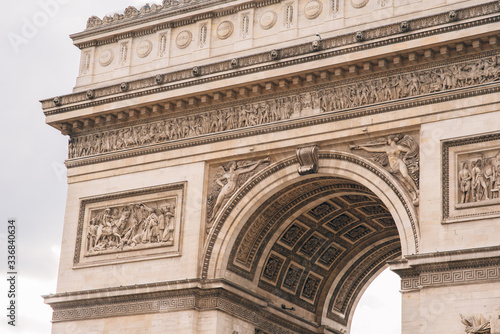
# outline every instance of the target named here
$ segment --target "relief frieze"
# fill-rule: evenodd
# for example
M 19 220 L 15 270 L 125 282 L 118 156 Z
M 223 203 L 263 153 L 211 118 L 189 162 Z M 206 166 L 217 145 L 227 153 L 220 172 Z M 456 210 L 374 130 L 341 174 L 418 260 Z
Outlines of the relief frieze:
M 491 54 L 487 57 L 471 60 L 454 64 L 379 77 L 346 83 L 342 85 L 325 84 L 310 90 L 296 90 L 287 95 L 283 94 L 264 100 L 253 99 L 245 103 L 232 103 L 218 109 L 212 109 L 188 116 L 173 117 L 150 123 L 130 126 L 101 132 L 74 136 L 69 142 L 69 158 L 72 159 L 158 144 L 210 134 L 262 125 L 304 116 L 338 111 L 368 105 L 468 87 L 500 80 L 500 56 Z
M 186 184 L 182 183 L 142 189 L 84 199 L 81 201 L 74 261 L 75 265 L 80 266 L 127 261 L 147 257 L 163 257 L 176 256 L 180 254 L 180 241 L 183 219 L 184 188 Z
M 500 134 L 494 133 L 487 135 L 461 139 L 445 142 L 443 146 L 443 223 L 458 222 L 464 220 L 477 219 L 500 216 Z

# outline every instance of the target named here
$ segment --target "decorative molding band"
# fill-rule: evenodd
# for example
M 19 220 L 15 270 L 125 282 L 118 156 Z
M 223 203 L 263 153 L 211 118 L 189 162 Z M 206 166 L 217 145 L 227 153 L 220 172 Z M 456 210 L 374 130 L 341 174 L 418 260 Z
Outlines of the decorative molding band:
M 428 99 L 416 99 L 412 101 L 404 101 L 388 104 L 385 103 L 380 106 L 374 106 L 375 108 L 361 110 L 357 107 L 338 112 L 321 115 L 298 122 L 291 121 L 286 124 L 269 124 L 272 126 L 255 126 L 248 130 L 237 132 L 230 131 L 221 134 L 199 139 L 179 140 L 170 143 L 159 145 L 154 145 L 138 149 L 124 151 L 113 154 L 105 154 L 82 159 L 67 160 L 65 164 L 69 168 L 77 167 L 122 159 L 143 155 L 175 150 L 201 145 L 254 136 L 323 124 L 330 123 L 366 116 L 380 114 L 397 110 L 405 109 L 445 102 L 466 98 L 500 92 L 500 85 L 496 84 L 487 84 L 479 86 L 474 90 L 459 89 L 453 94 L 445 93 L 432 94 Z
M 419 101 L 406 102 L 408 98 L 435 96 L 439 94 L 458 92 L 462 90 L 483 87 L 500 79 L 500 57 L 497 52 L 489 51 L 477 57 L 462 59 L 454 63 L 440 62 L 432 66 L 408 68 L 403 72 L 390 71 L 382 76 L 369 76 L 359 80 L 347 80 L 342 83 L 317 85 L 308 89 L 297 89 L 290 92 L 255 98 L 220 105 L 217 109 L 207 107 L 196 110 L 197 113 L 186 116 L 154 118 L 150 123 L 141 124 L 139 120 L 127 125 L 123 124 L 114 126 L 100 132 L 85 131 L 71 139 L 69 147 L 69 159 L 106 154 L 220 133 L 293 119 L 298 119 L 306 115 L 314 115 L 344 111 L 370 105 L 378 105 L 392 101 L 405 101 L 404 107 Z M 471 64 L 488 69 L 487 74 L 483 74 L 472 71 L 462 71 L 455 73 L 457 67 L 468 68 Z M 440 73 L 449 74 L 449 80 L 440 79 Z M 436 80 L 426 81 L 423 78 L 432 78 Z
M 483 258 L 468 260 L 443 262 L 431 264 L 411 265 L 406 268 L 400 269 L 393 269 L 401 278 L 401 289 L 405 291 L 430 287 L 447 285 L 470 284 L 482 283 L 492 281 L 496 281 L 500 280 L 500 258 L 496 257 L 490 258 Z
M 441 34 L 453 31 L 457 31 L 500 21 L 500 16 L 493 16 L 471 22 L 460 23 L 422 32 L 408 33 L 403 36 L 395 37 L 381 41 L 352 46 L 344 49 L 324 52 L 310 56 L 305 55 L 315 51 L 311 43 L 306 43 L 279 49 L 280 59 L 295 58 L 302 55 L 306 57 L 275 63 L 269 52 L 265 52 L 240 58 L 238 64 L 240 68 L 271 63 L 271 64 L 235 72 L 230 60 L 200 66 L 200 74 L 206 75 L 229 72 L 211 77 L 209 81 L 214 81 L 277 68 L 285 67 L 316 60 L 325 59 L 341 55 L 408 41 Z M 154 76 L 129 82 L 129 90 L 141 90 L 141 92 L 123 94 L 120 88 L 120 84 L 96 89 L 96 99 L 103 98 L 92 102 L 88 102 L 85 92 L 66 95 L 60 97 L 60 105 L 79 103 L 79 105 L 64 107 L 44 112 L 46 116 L 127 99 L 204 83 L 208 82 L 207 78 L 194 80 L 180 84 L 166 85 L 180 80 L 195 79 L 196 77 L 190 68 L 163 74 L 164 78 L 163 85 L 159 87 Z M 463 9 L 458 11 L 464 19 L 474 18 L 499 12 L 497 2 L 489 3 Z M 365 31 L 365 41 L 375 40 L 401 34 L 402 32 L 399 24 L 392 24 Z M 409 21 L 413 30 L 429 28 L 450 23 L 446 18 L 448 13 L 442 13 L 431 17 L 419 18 Z M 345 46 L 357 44 L 355 32 L 322 40 L 322 50 L 330 50 Z M 58 107 L 52 99 L 41 100 L 43 109 Z M 145 91 L 143 89 L 148 87 L 156 87 Z M 111 98 L 104 98 L 112 95 L 116 95 Z
M 53 323 L 62 322 L 105 318 L 132 315 L 189 310 L 205 311 L 210 310 L 219 310 L 246 321 L 261 329 L 274 333 L 285 334 L 295 334 L 302 333 L 313 334 L 318 332 L 305 328 L 300 322 L 308 326 L 321 327 L 317 325 L 299 320 L 295 322 L 276 315 L 257 304 L 236 294 L 222 288 L 204 289 L 197 288 L 181 291 L 168 291 L 152 296 L 145 295 L 141 296 L 134 295 L 134 297 L 122 296 L 120 302 L 114 302 L 101 297 L 80 307 L 78 301 L 65 305 L 52 304 L 53 310 Z
M 401 279 L 401 288 L 403 291 L 412 290 L 435 286 L 460 284 L 479 283 L 500 280 L 500 266 L 498 267 L 494 267 L 474 269 L 469 269 L 453 270 L 448 272 L 428 273 L 423 273 L 415 277 L 405 277 Z

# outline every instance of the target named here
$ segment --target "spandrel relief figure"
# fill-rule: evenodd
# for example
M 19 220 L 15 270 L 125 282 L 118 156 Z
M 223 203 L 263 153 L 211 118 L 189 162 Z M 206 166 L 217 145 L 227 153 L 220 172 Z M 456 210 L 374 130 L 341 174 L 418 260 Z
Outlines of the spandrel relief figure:
M 418 145 L 412 137 L 408 135 L 397 134 L 388 136 L 386 140 L 362 145 L 351 146 L 351 150 L 362 150 L 373 153 L 373 159 L 384 167 L 388 166 L 389 171 L 399 177 L 399 179 L 406 187 L 412 195 L 413 204 L 417 206 L 419 202 L 419 190 L 417 185 L 419 174 L 419 160 L 418 153 L 419 149 Z
M 212 222 L 223 205 L 251 175 L 250 173 L 254 172 L 259 166 L 270 163 L 270 158 L 267 158 L 256 161 L 238 161 L 240 162 L 232 161 L 225 167 L 220 167 L 217 172 L 213 189 L 212 194 L 209 199 L 209 207 L 212 207 L 209 216 L 209 222 Z
M 174 241 L 175 221 L 175 205 L 174 200 L 162 200 L 146 203 L 132 204 L 110 207 L 103 209 L 92 210 L 87 232 L 86 249 L 89 254 L 99 254 L 108 252 L 135 249 L 146 248 L 150 246 L 167 245 L 173 245 Z

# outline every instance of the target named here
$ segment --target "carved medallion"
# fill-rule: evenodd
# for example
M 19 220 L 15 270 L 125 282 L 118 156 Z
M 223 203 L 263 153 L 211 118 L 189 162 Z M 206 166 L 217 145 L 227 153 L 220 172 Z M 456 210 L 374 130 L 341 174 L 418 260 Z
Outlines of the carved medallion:
M 183 49 L 187 47 L 191 43 L 192 39 L 192 33 L 186 29 L 178 34 L 176 40 L 176 44 L 179 49 Z
M 111 64 L 114 58 L 114 55 L 113 50 L 109 49 L 105 49 L 101 54 L 99 58 L 99 62 L 101 66 L 105 67 Z
M 351 0 L 351 4 L 353 8 L 358 8 L 358 9 L 363 7 L 370 1 L 368 0 Z
M 318 17 L 321 13 L 323 8 L 323 4 L 319 1 L 315 0 L 312 0 L 305 5 L 304 10 L 304 14 L 307 19 L 314 19 Z
M 234 28 L 234 26 L 232 22 L 228 21 L 223 21 L 225 22 L 220 23 L 218 27 L 217 28 L 217 35 L 220 40 L 226 39 L 232 35 Z
M 260 26 L 261 28 L 266 30 L 272 28 L 275 24 L 277 20 L 277 14 L 273 11 L 267 11 L 261 16 L 260 21 Z
M 137 47 L 137 53 L 140 58 L 144 58 L 148 56 L 151 53 L 153 46 L 152 42 L 148 40 L 146 40 L 139 43 L 139 45 Z

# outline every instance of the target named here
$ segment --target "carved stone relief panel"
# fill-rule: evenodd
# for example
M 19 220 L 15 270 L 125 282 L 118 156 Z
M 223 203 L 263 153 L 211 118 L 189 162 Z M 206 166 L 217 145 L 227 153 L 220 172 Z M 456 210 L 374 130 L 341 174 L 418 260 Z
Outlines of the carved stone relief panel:
M 133 260 L 139 258 L 174 256 L 180 255 L 180 241 L 183 218 L 183 210 L 185 183 L 143 189 L 120 193 L 83 199 L 81 202 L 74 262 L 75 266 L 80 266 Z
M 85 75 L 90 74 L 91 70 L 91 68 L 92 56 L 93 52 L 89 50 L 90 51 L 83 51 L 82 53 L 80 69 L 80 73 L 81 75 Z
M 115 130 L 108 130 L 98 133 L 86 133 L 72 138 L 69 147 L 69 159 L 117 151 L 128 148 L 145 146 L 231 130 L 244 128 L 299 117 L 337 111 L 371 104 L 440 92 L 492 82 L 500 79 L 500 56 L 490 55 L 482 58 L 462 61 L 455 64 L 443 63 L 438 67 L 417 69 L 407 73 L 395 72 L 378 77 L 374 76 L 359 81 L 324 85 L 290 93 L 282 93 L 273 98 L 262 100 L 254 98 L 250 101 L 244 101 L 227 107 L 223 106 L 219 109 L 201 110 L 195 115 L 174 117 L 153 123 L 129 126 Z
M 500 216 L 500 134 L 492 134 L 490 135 L 447 142 L 443 144 L 443 215 L 445 222 L 452 222 L 456 220 L 479 218 L 490 215 Z
M 251 177 L 270 164 L 272 160 L 268 157 L 256 160 L 232 161 L 223 165 L 212 167 L 210 173 L 208 194 L 207 201 L 207 231 L 211 226 L 218 213 L 230 197 Z

